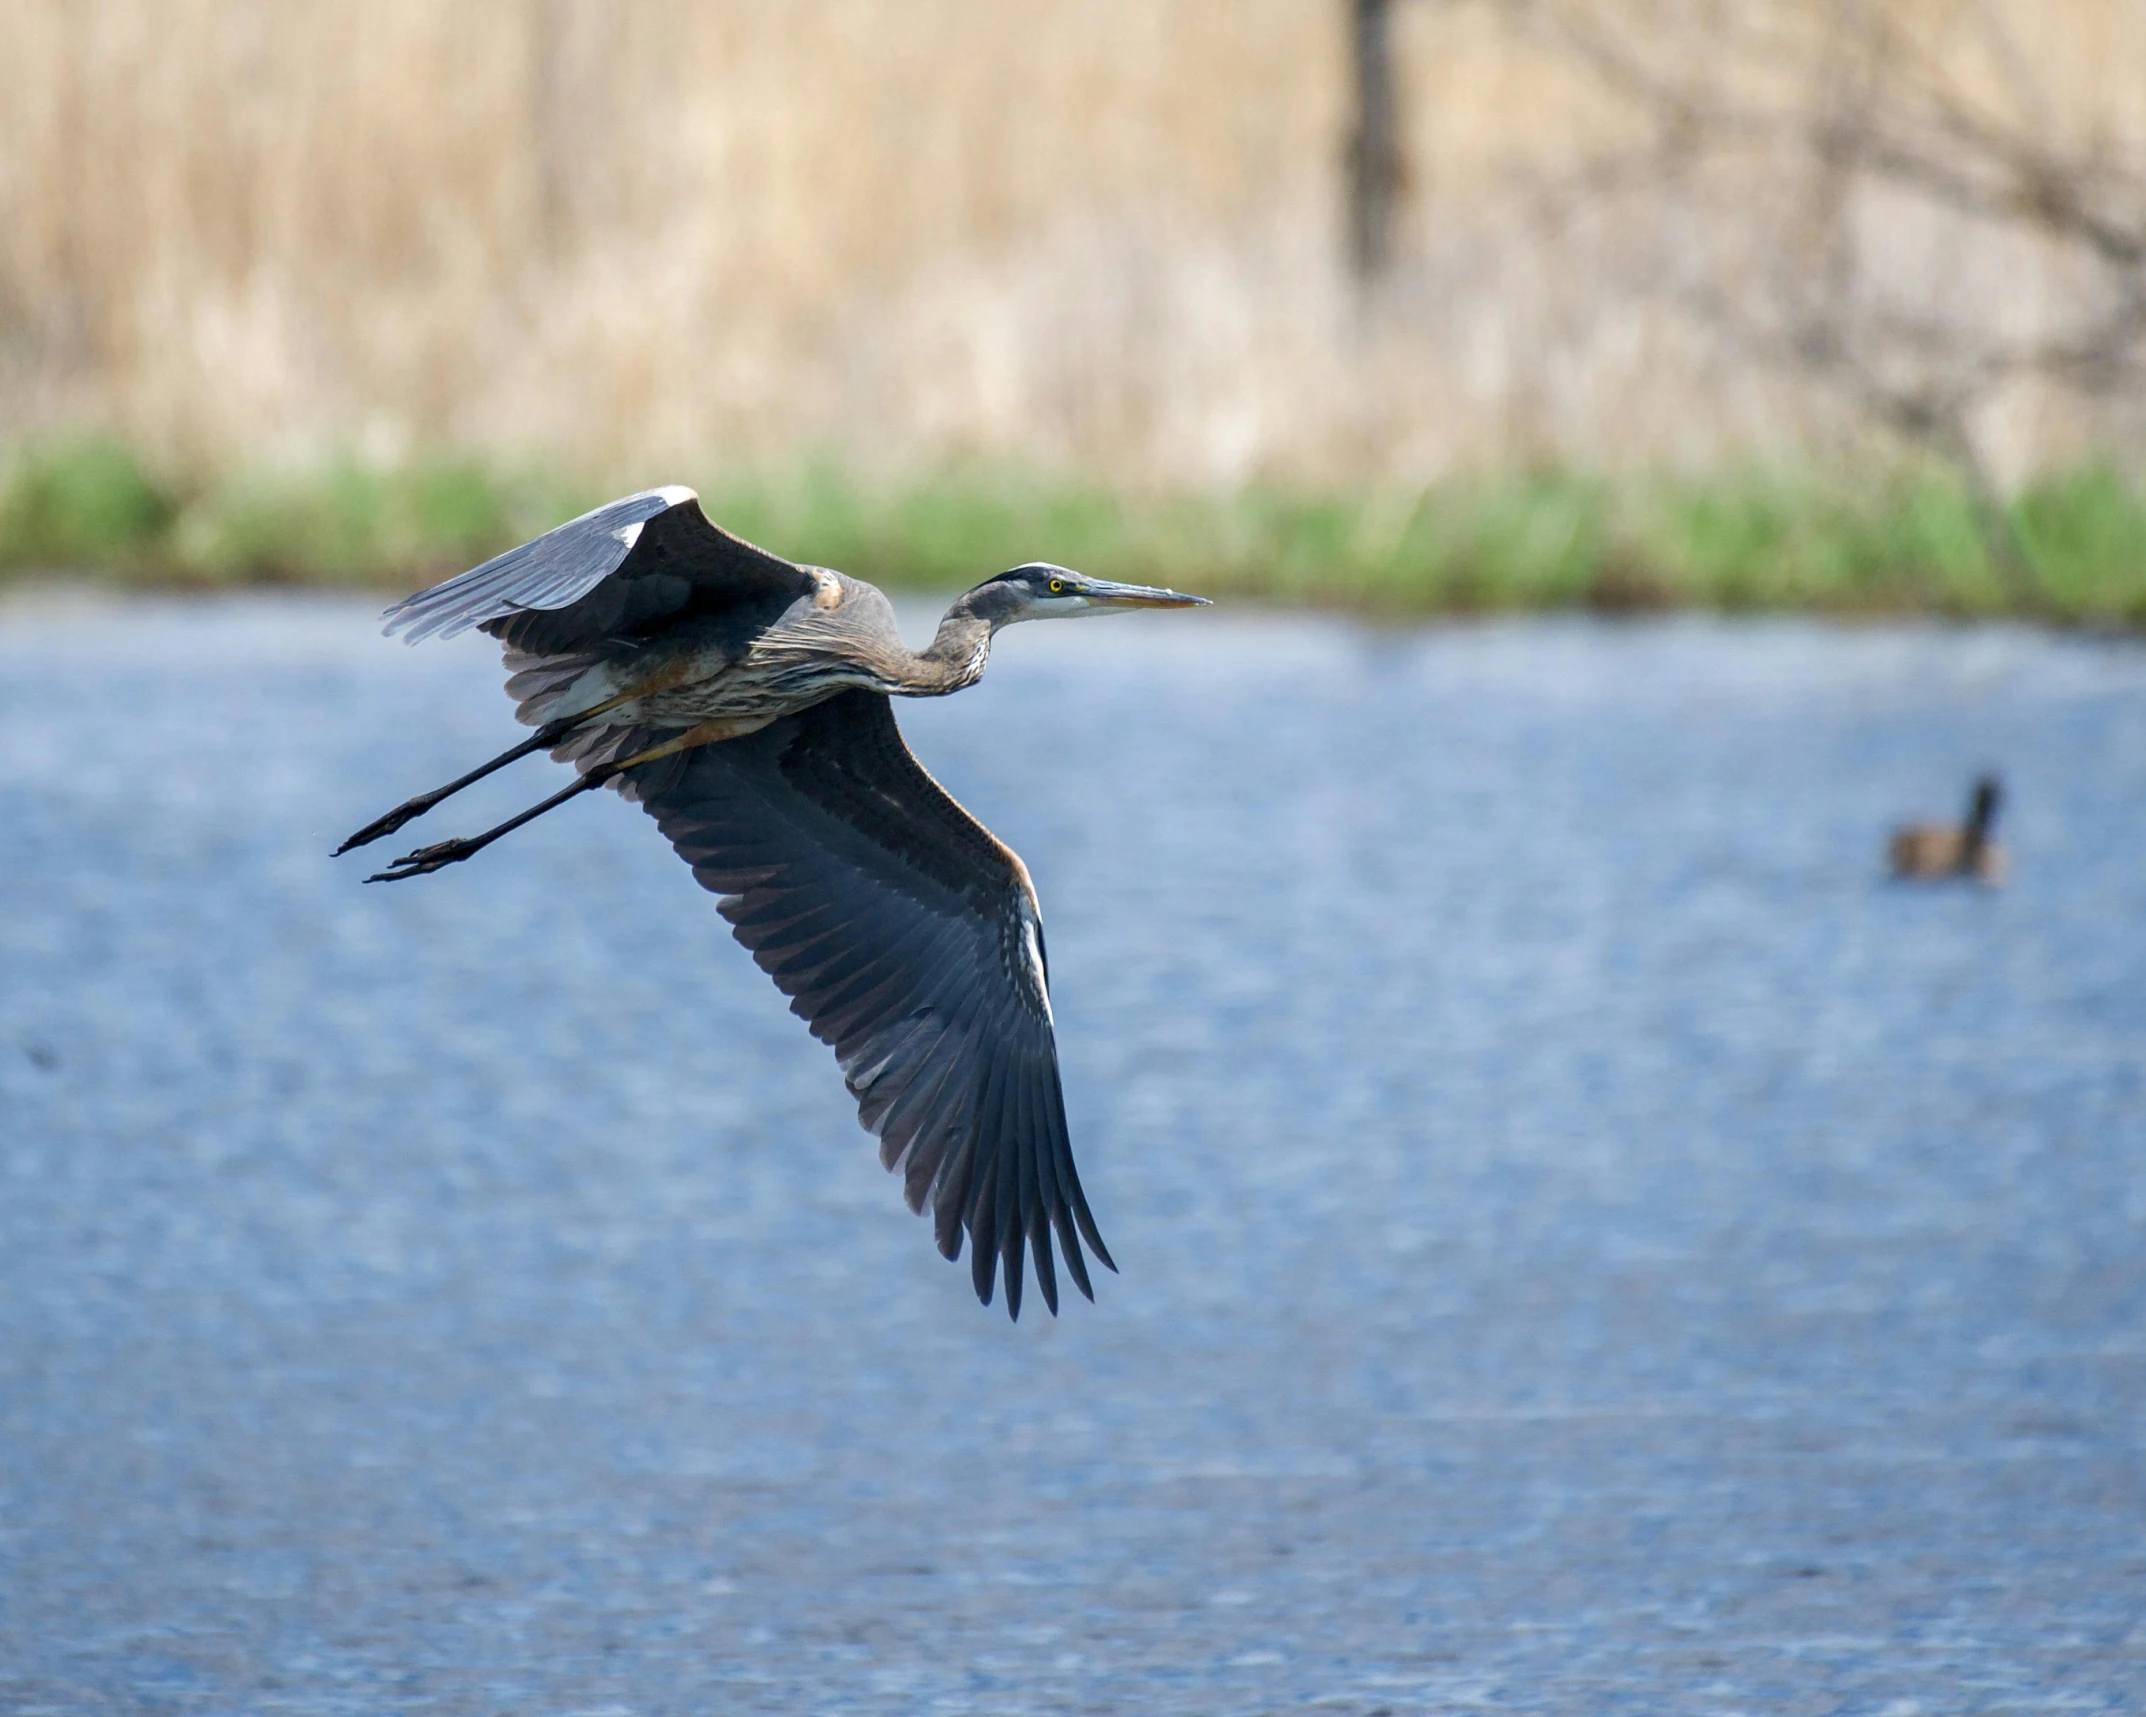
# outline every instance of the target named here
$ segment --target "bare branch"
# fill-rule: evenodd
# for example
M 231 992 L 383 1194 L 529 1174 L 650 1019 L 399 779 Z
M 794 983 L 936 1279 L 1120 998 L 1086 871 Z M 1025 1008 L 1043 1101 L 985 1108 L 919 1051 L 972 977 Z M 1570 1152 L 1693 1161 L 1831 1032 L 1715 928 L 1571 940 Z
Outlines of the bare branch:
M 1508 11 L 1650 121 L 1650 144 L 1587 162 L 1570 181 L 1577 196 L 1657 197 L 1705 239 L 1688 249 L 1698 272 L 1667 284 L 1670 296 L 1704 327 L 1785 370 L 1813 377 L 1890 432 L 1953 463 L 1973 494 L 1993 562 L 2019 594 L 2033 594 L 2033 572 L 1971 426 L 1998 391 L 2030 378 L 2083 395 L 2109 396 L 2146 378 L 2146 160 L 2103 139 L 2069 138 L 1997 0 L 1966 0 L 1939 18 L 1902 0 L 1745 0 L 1725 6 L 1608 5 L 1596 0 L 1514 0 Z M 2000 285 L 2019 254 L 2066 271 L 2061 313 L 2038 300 L 2030 312 L 2062 324 L 2022 331 L 2019 299 Z M 1980 291 L 1967 291 L 1941 259 L 1980 257 Z

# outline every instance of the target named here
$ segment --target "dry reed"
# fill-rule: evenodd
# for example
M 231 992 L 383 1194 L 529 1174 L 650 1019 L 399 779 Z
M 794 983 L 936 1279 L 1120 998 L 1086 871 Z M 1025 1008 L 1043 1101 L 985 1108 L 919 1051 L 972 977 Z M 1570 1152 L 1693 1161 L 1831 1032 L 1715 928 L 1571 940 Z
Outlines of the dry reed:
M 1336 170 L 1348 113 L 1339 0 L 1068 0 L 1044 9 L 966 0 L 630 0 L 17 0 L 0 11 L 0 444 L 91 425 L 182 471 L 459 451 L 636 481 L 824 456 L 892 474 L 982 458 L 1157 488 L 1287 481 L 1411 486 L 1459 470 L 1550 462 L 1610 470 L 1810 455 L 1853 436 L 1854 415 L 1830 389 L 1741 346 L 1691 309 L 1694 272 L 1738 281 L 1736 224 L 1764 162 L 1681 183 L 1617 177 L 1655 122 L 1532 7 L 1409 0 L 1400 44 L 1410 123 L 1402 266 L 1370 304 L 1342 271 Z M 1992 15 L 2070 133 L 2133 150 L 2146 134 L 2146 10 L 2135 0 L 1897 1 L 1902 28 L 1999 101 L 2011 87 L 1982 48 L 1949 46 L 1954 13 Z M 1898 288 L 1985 317 L 2051 321 L 2093 289 L 2063 257 L 1920 207 L 1877 214 L 1872 253 Z M 2030 388 L 1990 404 L 1989 445 L 2010 476 L 2137 436 L 2123 408 Z M 1643 45 L 1683 44 L 1754 98 L 1807 96 L 1808 64 L 1735 61 L 1702 6 L 1639 1 L 1598 10 Z

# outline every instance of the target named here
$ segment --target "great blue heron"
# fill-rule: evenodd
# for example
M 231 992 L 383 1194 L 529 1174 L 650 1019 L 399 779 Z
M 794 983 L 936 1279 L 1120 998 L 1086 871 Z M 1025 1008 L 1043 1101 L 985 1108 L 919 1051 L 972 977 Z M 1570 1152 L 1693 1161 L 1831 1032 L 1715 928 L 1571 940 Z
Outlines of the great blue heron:
M 1058 1308 L 1050 1228 L 1076 1287 L 1093 1299 L 1079 1237 L 1113 1270 L 1074 1170 L 1060 1086 L 1039 907 L 1026 866 L 927 775 L 901 739 L 888 696 L 944 696 L 980 678 L 996 630 L 1021 620 L 1202 604 L 1204 599 L 1031 563 L 993 577 L 956 599 L 923 652 L 904 647 L 888 600 L 870 583 L 781 559 L 714 526 L 690 489 L 673 485 L 619 499 L 387 610 L 387 633 L 413 642 L 477 627 L 502 641 L 519 718 L 537 729 L 526 741 L 445 786 L 409 800 L 354 834 L 337 853 L 378 840 L 495 769 L 541 748 L 577 765 L 578 782 L 483 834 L 422 847 L 368 880 L 397 881 L 452 865 L 578 794 L 607 784 L 651 813 L 757 961 L 836 1056 L 887 1169 L 901 1172 L 910 1209 L 932 1208 L 939 1251 L 957 1259 L 967 1232 L 975 1292 L 988 1305 L 1001 1262 L 1008 1313 L 1019 1316 L 1025 1242 L 1047 1305 Z
M 1922 824 L 1897 827 L 1888 838 L 1888 860 L 1895 877 L 1906 880 L 1971 878 L 1993 886 L 2004 883 L 2009 867 L 2007 854 L 1990 837 L 2002 800 L 2002 784 L 1995 775 L 1984 775 L 1976 780 L 1970 796 L 1966 820 L 1961 824 Z

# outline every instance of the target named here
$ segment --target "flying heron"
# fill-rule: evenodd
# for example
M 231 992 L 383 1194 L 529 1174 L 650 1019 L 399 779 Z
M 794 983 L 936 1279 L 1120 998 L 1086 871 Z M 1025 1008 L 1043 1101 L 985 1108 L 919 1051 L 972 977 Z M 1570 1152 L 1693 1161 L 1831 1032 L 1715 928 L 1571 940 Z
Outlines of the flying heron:
M 748 949 L 836 1058 L 887 1169 L 900 1173 L 911 1210 L 932 1209 L 938 1250 L 953 1261 L 968 1236 L 973 1287 L 988 1306 L 1001 1265 L 1009 1314 L 1020 1312 L 1026 1244 L 1047 1306 L 1058 1309 L 1051 1229 L 1078 1290 L 1094 1298 L 1080 1242 L 1114 1270 L 1074 1171 L 1057 1063 L 1040 909 L 1026 866 L 928 775 L 902 740 L 888 698 L 948 695 L 978 681 L 997 629 L 1024 620 L 1203 605 L 1204 599 L 1030 562 L 980 583 L 953 602 L 924 651 L 905 648 L 883 593 L 840 572 L 790 563 L 711 523 L 691 489 L 672 485 L 616 500 L 388 609 L 386 632 L 412 642 L 478 628 L 500 640 L 519 719 L 537 730 L 523 742 L 447 785 L 410 799 L 349 837 L 337 853 L 376 841 L 503 765 L 543 748 L 580 771 L 576 783 L 483 834 L 420 847 L 368 881 L 402 881 L 458 862 L 579 794 L 608 784 L 650 813 Z

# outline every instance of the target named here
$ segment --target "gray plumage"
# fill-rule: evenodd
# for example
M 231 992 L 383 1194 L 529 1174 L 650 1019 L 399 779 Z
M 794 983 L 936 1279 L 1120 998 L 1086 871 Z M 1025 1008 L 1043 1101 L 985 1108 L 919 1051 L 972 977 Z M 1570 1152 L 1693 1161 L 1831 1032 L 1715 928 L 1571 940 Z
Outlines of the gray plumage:
M 384 631 L 413 643 L 481 627 L 514 648 L 557 652 L 607 639 L 632 636 L 702 600 L 712 605 L 742 598 L 790 598 L 811 592 L 814 582 L 800 568 L 732 536 L 707 520 L 691 490 L 676 486 L 639 493 L 608 503 L 388 609 Z
M 644 765 L 632 789 L 703 885 L 719 895 L 735 935 L 837 1057 L 865 1127 L 879 1136 L 883 1165 L 901 1174 L 910 1209 L 933 1211 L 939 1250 L 953 1260 L 968 1233 L 975 1290 L 989 1303 L 994 1267 L 1002 1262 L 1009 1309 L 1018 1312 L 1025 1239 L 1047 1304 L 1057 1308 L 1049 1229 L 1055 1227 L 1069 1275 L 1092 1298 L 1079 1238 L 1110 1264 L 1074 1168 L 1057 1066 L 1038 908 L 1025 866 L 929 778 L 903 743 L 885 695 L 850 689 L 748 736 Z
M 776 557 L 714 526 L 689 490 L 669 487 L 617 500 L 388 610 L 388 631 L 415 641 L 478 627 L 502 641 L 519 718 L 538 729 L 533 738 L 450 785 L 407 802 L 352 837 L 342 850 L 379 838 L 486 773 L 537 748 L 576 765 L 578 783 L 485 835 L 421 848 L 372 880 L 401 880 L 457 862 L 575 793 L 607 783 L 644 807 L 814 1034 L 833 1048 L 863 1122 L 949 1260 L 968 1242 L 975 1292 L 988 1304 L 1002 1276 L 1009 1313 L 1019 1315 L 1026 1253 L 1049 1308 L 1058 1309 L 1052 1238 L 1077 1289 L 1093 1298 L 1082 1243 L 1113 1269 L 1075 1172 L 1057 1063 L 1040 910 L 1025 865 L 929 777 L 902 740 L 888 697 L 945 695 L 980 677 L 995 630 L 1016 620 L 1200 602 L 1171 591 L 1116 584 L 1035 562 L 985 581 L 955 601 L 925 651 L 905 647 L 886 599 L 871 584 Z

